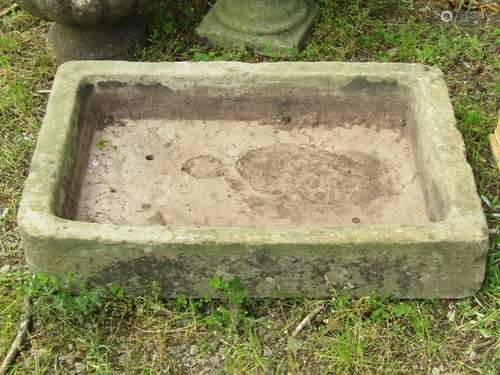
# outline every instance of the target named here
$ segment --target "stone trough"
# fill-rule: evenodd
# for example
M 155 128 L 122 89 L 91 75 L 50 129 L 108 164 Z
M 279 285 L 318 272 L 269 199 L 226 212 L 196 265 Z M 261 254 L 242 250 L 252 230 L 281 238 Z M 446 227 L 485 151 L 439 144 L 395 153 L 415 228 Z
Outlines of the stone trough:
M 412 64 L 304 63 L 249 64 L 233 63 L 174 63 L 74 62 L 63 65 L 57 75 L 20 208 L 19 220 L 27 261 L 33 270 L 59 275 L 69 272 L 98 284 L 116 283 L 139 293 L 158 282 L 163 296 L 172 297 L 182 293 L 194 297 L 211 292 L 207 281 L 216 275 L 229 280 L 238 276 L 253 297 L 327 297 L 333 289 L 353 295 L 385 294 L 406 298 L 457 298 L 472 295 L 483 282 L 487 248 L 487 228 L 460 134 L 456 129 L 447 89 L 439 70 Z

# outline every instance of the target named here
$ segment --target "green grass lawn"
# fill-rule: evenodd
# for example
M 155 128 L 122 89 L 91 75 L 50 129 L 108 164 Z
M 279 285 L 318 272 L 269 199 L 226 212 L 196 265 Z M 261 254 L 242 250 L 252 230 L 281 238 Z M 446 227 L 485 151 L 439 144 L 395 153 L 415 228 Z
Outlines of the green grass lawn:
M 426 374 L 496 374 L 500 365 L 500 178 L 490 154 L 487 137 L 495 127 L 500 107 L 500 31 L 498 18 L 484 17 L 479 25 L 442 23 L 437 15 L 447 1 L 405 1 L 317 0 L 321 7 L 321 17 L 306 48 L 288 57 L 290 61 L 359 61 L 414 62 L 437 66 L 445 72 L 459 128 L 465 139 L 468 159 L 472 166 L 492 235 L 487 278 L 481 291 L 474 297 L 458 301 L 402 301 L 379 297 L 351 298 L 333 293 L 329 300 L 249 301 L 238 283 L 214 282 L 222 300 L 191 300 L 181 297 L 174 301 L 161 301 L 153 287 L 149 296 L 138 298 L 127 297 L 126 292 L 117 288 L 106 291 L 84 287 L 79 297 L 70 293 L 69 281 L 57 281 L 42 275 L 30 276 L 23 265 L 23 252 L 16 227 L 16 211 L 47 101 L 47 96 L 56 68 L 45 46 L 46 24 L 17 9 L 0 19 L 0 360 L 5 355 L 16 332 L 24 297 L 32 298 L 34 321 L 29 340 L 11 373 L 96 373 L 142 373 L 331 374 L 403 373 Z M 136 59 L 141 61 L 232 60 L 251 62 L 274 61 L 241 49 L 230 50 L 210 48 L 195 41 L 192 30 L 208 10 L 208 0 L 155 1 L 155 15 L 150 21 L 150 39 L 148 47 L 138 52 Z M 325 307 L 298 336 L 292 338 L 292 332 L 300 321 L 320 304 Z M 13 4 L 10 0 L 0 0 L 0 12 Z

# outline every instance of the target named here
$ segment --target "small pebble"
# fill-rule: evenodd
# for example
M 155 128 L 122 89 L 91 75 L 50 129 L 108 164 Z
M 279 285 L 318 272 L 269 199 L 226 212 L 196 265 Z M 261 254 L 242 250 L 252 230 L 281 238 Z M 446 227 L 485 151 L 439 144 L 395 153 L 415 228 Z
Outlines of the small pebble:
M 452 309 L 447 312 L 447 317 L 450 322 L 451 322 L 455 321 L 455 317 L 456 313 L 455 310 Z
M 198 353 L 198 349 L 197 345 L 192 345 L 189 350 L 189 354 L 192 356 L 196 355 Z
M 69 366 L 74 366 L 75 360 L 75 354 L 73 353 L 69 353 L 60 357 L 60 360 L 64 362 Z
M 46 357 L 49 353 L 48 349 L 44 348 L 40 348 L 39 350 L 38 348 L 37 354 L 39 358 L 43 358 Z
M 265 357 L 271 358 L 273 355 L 273 353 L 271 349 L 267 348 L 265 348 L 263 353 Z
M 79 362 L 76 362 L 74 365 L 75 369 L 78 375 L 79 374 L 84 374 L 86 373 L 86 369 L 85 365 Z
M 169 309 L 164 308 L 160 308 L 158 311 L 158 314 L 165 317 L 169 319 L 172 318 L 173 314 Z

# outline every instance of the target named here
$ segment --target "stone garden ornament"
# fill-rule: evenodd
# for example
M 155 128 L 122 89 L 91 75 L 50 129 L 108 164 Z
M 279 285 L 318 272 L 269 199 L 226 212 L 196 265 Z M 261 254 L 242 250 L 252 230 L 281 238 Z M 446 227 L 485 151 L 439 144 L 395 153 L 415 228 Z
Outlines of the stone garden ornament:
M 48 43 L 55 51 L 59 63 L 71 60 L 86 60 L 124 58 L 138 44 L 145 39 L 145 24 L 139 20 L 140 13 L 144 10 L 147 0 L 19 0 L 20 5 L 27 11 L 35 16 L 45 20 L 54 22 L 51 27 L 48 36 Z
M 318 5 L 312 0 L 218 0 L 211 10 L 196 30 L 198 36 L 216 45 L 227 46 L 235 46 L 242 45 L 254 49 L 259 53 L 272 56 L 288 50 L 301 48 L 309 35 L 318 14 Z
M 70 60 L 94 60 L 123 58 L 145 39 L 145 23 L 139 19 L 140 13 L 144 12 L 149 0 L 19 0 L 20 5 L 27 11 L 42 19 L 53 22 L 48 35 L 48 45 L 54 49 L 59 64 Z M 275 55 L 302 47 L 310 32 L 318 13 L 318 7 L 313 0 L 218 0 L 214 6 L 196 30 L 199 37 L 216 45 L 227 46 L 244 46 L 266 55 Z

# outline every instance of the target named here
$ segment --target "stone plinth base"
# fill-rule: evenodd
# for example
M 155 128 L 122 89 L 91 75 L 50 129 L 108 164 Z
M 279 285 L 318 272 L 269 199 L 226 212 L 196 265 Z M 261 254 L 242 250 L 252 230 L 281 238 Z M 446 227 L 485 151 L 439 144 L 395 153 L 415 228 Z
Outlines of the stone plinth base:
M 230 0 L 219 0 L 196 30 L 197 35 L 215 45 L 232 47 L 233 46 L 243 46 L 254 49 L 259 53 L 271 56 L 285 54 L 294 49 L 298 49 L 302 47 L 310 33 L 315 20 L 318 14 L 318 7 L 313 0 L 298 0 L 290 1 L 276 0 L 272 1 L 252 0 L 245 2 Z
M 48 34 L 48 46 L 53 49 L 57 59 L 58 64 L 74 60 L 102 60 L 125 59 L 132 53 L 136 46 L 144 42 L 146 38 L 146 33 L 145 26 L 137 17 L 131 17 L 114 24 L 107 24 L 90 27 L 53 23 Z

